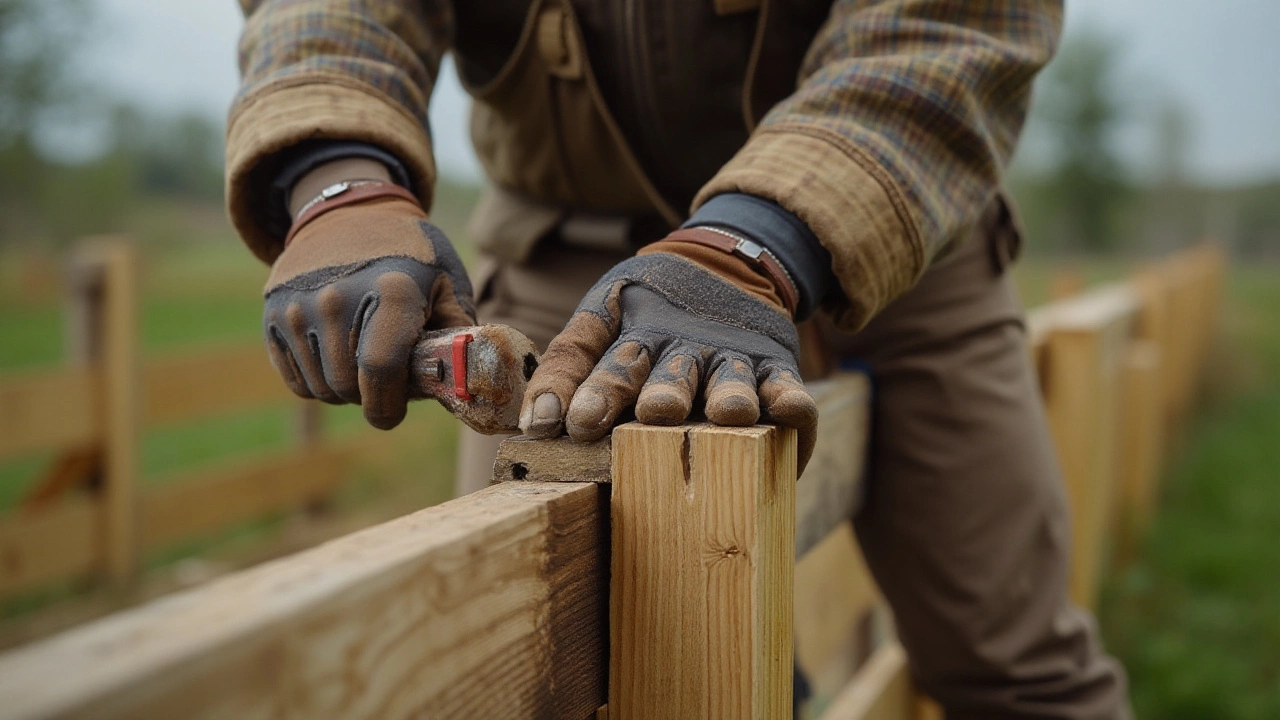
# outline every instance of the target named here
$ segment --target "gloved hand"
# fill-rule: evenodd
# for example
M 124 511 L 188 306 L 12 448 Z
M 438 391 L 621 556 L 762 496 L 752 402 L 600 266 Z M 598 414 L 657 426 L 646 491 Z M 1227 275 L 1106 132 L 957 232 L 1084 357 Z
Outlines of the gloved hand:
M 407 412 L 410 354 L 422 330 L 476 324 L 470 281 L 460 260 L 444 233 L 429 223 L 419 204 L 406 193 L 369 198 L 299 218 L 281 255 L 274 263 L 265 289 L 264 332 L 272 362 L 294 394 L 331 403 L 359 403 L 369 424 L 386 430 L 398 425 Z
M 662 241 L 616 266 L 589 291 L 565 329 L 551 342 L 526 391 L 520 423 L 521 430 L 532 437 L 552 437 L 566 430 L 571 437 L 585 441 L 601 438 L 634 403 L 636 419 L 646 424 L 674 425 L 686 421 L 700 399 L 707 419 L 719 425 L 746 426 L 761 420 L 799 429 L 799 468 L 803 471 L 816 441 L 817 405 L 801 383 L 797 360 L 798 340 L 795 326 L 770 282 L 737 257 Z

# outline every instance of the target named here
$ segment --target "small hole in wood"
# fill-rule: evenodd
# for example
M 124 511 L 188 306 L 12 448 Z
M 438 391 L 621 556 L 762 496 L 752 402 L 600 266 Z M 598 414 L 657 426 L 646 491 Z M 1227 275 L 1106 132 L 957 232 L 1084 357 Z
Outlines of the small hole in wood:
M 515 463 L 512 467 L 512 476 L 514 480 L 525 480 L 528 475 L 528 467 L 523 463 Z

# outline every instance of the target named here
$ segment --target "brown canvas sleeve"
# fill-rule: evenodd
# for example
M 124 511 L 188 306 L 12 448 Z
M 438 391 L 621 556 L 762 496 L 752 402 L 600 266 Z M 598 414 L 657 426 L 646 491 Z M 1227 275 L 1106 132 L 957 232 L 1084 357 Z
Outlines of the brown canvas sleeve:
M 228 211 L 234 226 L 254 254 L 268 263 L 281 253 L 283 240 L 267 230 L 265 204 L 269 199 L 268 186 L 278 172 L 285 152 L 304 141 L 329 139 L 372 143 L 395 155 L 409 171 L 422 206 L 430 208 L 436 174 L 427 119 L 427 103 L 443 56 L 454 33 L 451 5 L 443 0 L 365 0 L 356 3 L 339 0 L 240 0 L 247 19 L 238 50 L 243 82 L 228 114 L 226 191 Z
M 840 327 L 855 331 L 901 293 L 909 289 L 940 250 L 973 226 L 994 196 L 1024 120 L 1035 75 L 1053 54 L 1061 30 L 1062 9 L 1060 0 L 996 0 L 982 4 L 957 0 L 838 1 L 807 52 L 796 91 L 769 111 L 743 148 L 700 190 L 693 209 L 719 193 L 742 192 L 772 200 L 801 218 L 829 251 L 843 292 L 827 307 Z

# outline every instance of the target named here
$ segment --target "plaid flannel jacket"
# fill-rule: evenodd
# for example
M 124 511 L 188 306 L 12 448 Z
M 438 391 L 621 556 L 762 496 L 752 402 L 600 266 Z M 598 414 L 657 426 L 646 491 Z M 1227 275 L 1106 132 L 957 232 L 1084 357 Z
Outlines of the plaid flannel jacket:
M 774 200 L 804 220 L 833 255 L 833 268 L 848 299 L 832 309 L 838 325 L 854 330 L 912 284 L 945 245 L 974 226 L 995 195 L 1025 117 L 1034 76 L 1053 54 L 1062 24 L 1061 0 L 837 0 L 807 50 L 795 91 L 768 112 L 742 149 L 701 189 L 693 207 L 722 192 L 744 192 Z M 310 138 L 334 138 L 374 143 L 402 158 L 428 208 L 435 174 L 427 125 L 427 103 L 441 59 L 453 36 L 453 13 L 447 0 L 240 0 L 247 19 L 239 52 L 244 81 L 231 109 L 228 132 L 228 202 L 233 221 L 253 251 L 268 261 L 280 251 L 280 239 L 269 236 L 255 219 L 264 176 L 274 171 L 273 158 L 289 146 Z

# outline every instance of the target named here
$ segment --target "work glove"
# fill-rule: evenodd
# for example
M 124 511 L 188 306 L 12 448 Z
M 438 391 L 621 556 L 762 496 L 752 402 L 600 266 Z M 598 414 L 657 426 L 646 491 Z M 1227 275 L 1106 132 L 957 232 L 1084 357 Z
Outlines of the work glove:
M 816 438 L 817 406 L 799 378 L 797 330 L 772 283 L 741 259 L 697 246 L 663 240 L 618 265 L 597 282 L 582 301 L 564 330 L 551 342 L 526 390 L 519 427 L 526 435 L 545 439 L 566 431 L 574 439 L 588 441 L 603 437 L 633 405 L 636 419 L 645 424 L 674 425 L 684 422 L 699 406 L 711 423 L 741 427 L 764 421 L 799 430 L 799 470 L 807 463 Z
M 334 404 L 353 403 L 362 405 L 365 418 L 374 427 L 389 429 L 400 423 L 407 411 L 411 351 L 423 330 L 476 324 L 471 285 L 459 257 L 444 234 L 430 222 L 413 196 L 398 187 L 382 185 L 376 188 L 351 188 L 348 197 L 328 201 L 332 206 L 300 214 L 283 251 L 273 265 L 265 290 L 264 333 L 271 360 L 291 390 L 297 395 Z

